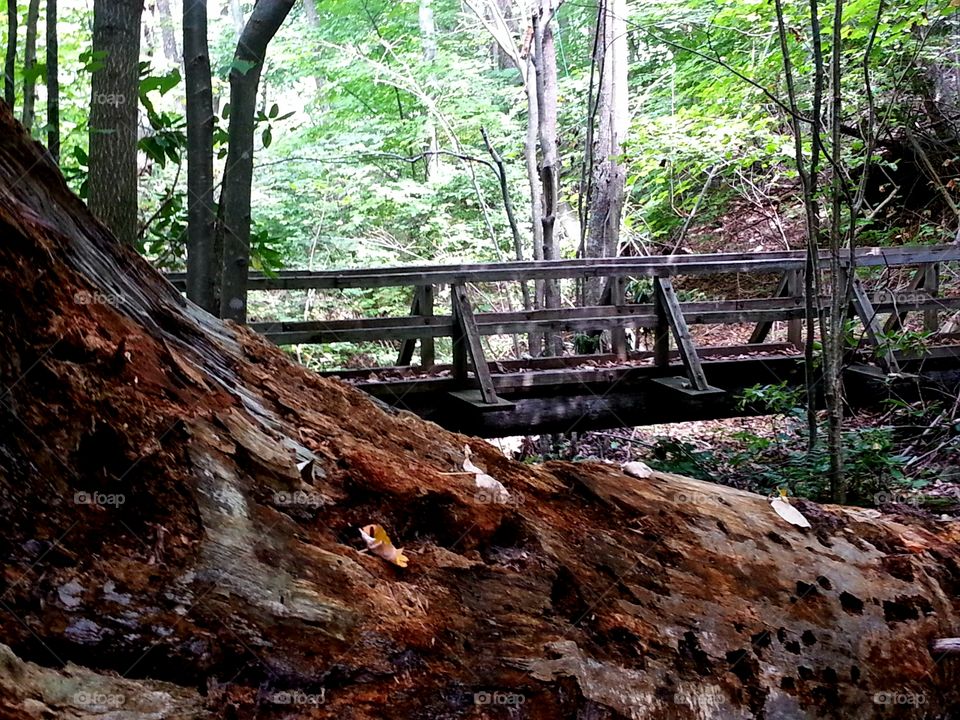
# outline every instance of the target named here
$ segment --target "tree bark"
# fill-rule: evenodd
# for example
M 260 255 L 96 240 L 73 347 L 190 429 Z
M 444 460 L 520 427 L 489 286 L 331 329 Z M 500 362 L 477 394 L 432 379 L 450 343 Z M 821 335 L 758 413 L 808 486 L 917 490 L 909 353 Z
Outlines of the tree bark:
M 419 5 L 418 17 L 422 49 L 422 59 L 424 64 L 429 67 L 433 64 L 436 58 L 437 51 L 436 28 L 432 0 L 420 0 Z M 424 126 L 424 132 L 426 140 L 425 169 L 425 180 L 429 182 L 431 178 L 436 177 L 440 168 L 441 160 L 438 150 L 437 129 L 432 116 L 428 111 Z
M 120 241 L 132 245 L 137 238 L 137 166 L 139 55 L 141 31 L 142 0 L 94 0 L 93 51 L 105 53 L 101 68 L 93 72 L 90 116 L 88 201 L 91 211 L 106 224 Z
M 186 89 L 188 221 L 187 258 L 187 297 L 209 312 L 215 313 L 219 310 L 214 291 L 214 275 L 219 269 L 214 252 L 215 212 L 214 203 L 213 148 L 214 119 L 210 60 L 208 46 L 208 21 L 206 0 L 189 0 L 183 3 L 184 60 Z
M 157 0 L 156 7 L 161 33 L 163 52 L 166 59 L 171 65 L 179 66 L 181 61 L 181 56 L 177 45 L 174 22 L 170 4 L 170 0 Z M 191 1 L 185 0 L 184 5 Z
M 543 0 L 533 18 L 533 31 L 538 117 L 538 136 L 540 147 L 539 175 L 541 183 L 541 215 L 543 260 L 559 259 L 558 245 L 555 234 L 555 228 L 559 198 L 559 183 L 560 165 L 557 139 L 557 69 L 555 48 L 552 27 L 553 6 L 551 0 Z M 559 283 L 555 280 L 544 280 L 544 307 L 549 308 L 559 308 Z M 562 341 L 559 335 L 547 334 L 547 350 L 557 355 L 563 354 Z
M 26 31 L 24 63 L 23 110 L 22 116 L 24 125 L 28 130 L 32 130 L 35 118 L 36 90 L 36 84 L 37 78 L 35 72 L 37 60 L 36 48 L 40 5 L 39 0 L 29 0 Z
M 48 149 L 55 162 L 60 162 L 60 96 L 59 73 L 59 41 L 57 27 L 57 0 L 47 0 L 46 9 L 46 44 L 47 106 L 47 139 Z
M 15 79 L 17 44 L 18 12 L 16 0 L 7 0 L 7 43 L 5 55 L 4 76 L 4 97 L 7 104 L 11 109 L 15 109 Z
M 220 316 L 240 322 L 246 321 L 246 288 L 250 257 L 249 247 L 251 223 L 250 204 L 252 184 L 254 145 L 254 121 L 257 99 L 257 91 L 267 46 L 292 8 L 295 0 L 259 0 L 240 37 L 230 74 L 231 94 L 228 151 L 221 195 L 222 219 L 218 232 L 222 237 L 223 255 L 220 294 Z
M 595 66 L 600 77 L 595 114 L 596 131 L 590 151 L 592 155 L 592 179 L 588 201 L 588 224 L 584 250 L 586 257 L 608 257 L 617 255 L 624 199 L 625 171 L 619 159 L 629 123 L 627 76 L 628 67 L 626 21 L 626 0 L 602 0 L 598 18 Z M 586 280 L 584 298 L 585 305 L 599 305 L 605 282 L 604 277 Z
M 927 717 L 947 717 L 960 702 L 954 660 L 931 655 L 928 643 L 960 628 L 960 525 L 794 501 L 813 526 L 801 529 L 782 521 L 763 496 L 663 473 L 641 481 L 600 463 L 549 463 L 535 467 L 507 460 L 483 442 L 471 440 L 475 462 L 507 487 L 513 503 L 478 502 L 473 478 L 460 474 L 464 439 L 404 412 L 387 412 L 352 386 L 315 376 L 253 333 L 197 312 L 130 248 L 117 243 L 68 189 L 58 169 L 0 107 L 0 338 L 0 507 L 5 521 L 0 543 L 0 717 L 239 718 L 507 718 L 516 706 L 530 720 L 565 718 L 791 718 L 889 718 L 892 704 L 913 699 Z M 411 560 L 399 569 L 363 550 L 358 527 L 379 522 Z

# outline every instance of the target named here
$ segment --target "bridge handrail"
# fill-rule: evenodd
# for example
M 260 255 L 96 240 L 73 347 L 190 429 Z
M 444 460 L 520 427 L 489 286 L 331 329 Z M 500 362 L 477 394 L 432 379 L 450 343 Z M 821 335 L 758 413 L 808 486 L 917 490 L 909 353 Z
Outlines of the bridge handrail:
M 603 258 L 448 265 L 417 265 L 382 268 L 355 268 L 317 271 L 287 270 L 271 276 L 260 272 L 251 272 L 248 279 L 248 290 L 338 289 L 413 286 L 570 278 L 609 277 L 644 277 L 733 273 L 763 273 L 803 270 L 807 256 L 803 250 L 759 253 L 716 253 L 712 254 Z M 960 245 L 906 246 L 887 248 L 857 248 L 854 263 L 859 266 L 886 266 L 895 267 L 960 260 Z M 169 273 L 167 278 L 182 290 L 185 284 L 185 273 Z M 842 263 L 850 265 L 849 256 L 845 251 Z M 825 251 L 820 258 L 821 264 L 827 261 L 828 255 Z

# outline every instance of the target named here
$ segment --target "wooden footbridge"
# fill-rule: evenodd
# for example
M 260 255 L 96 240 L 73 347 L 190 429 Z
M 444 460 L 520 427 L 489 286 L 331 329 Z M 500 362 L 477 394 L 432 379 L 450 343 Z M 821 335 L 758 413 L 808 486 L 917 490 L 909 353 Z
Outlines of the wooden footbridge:
M 762 413 L 762 408 L 741 406 L 741 391 L 758 384 L 803 384 L 802 328 L 806 305 L 802 294 L 805 252 L 767 252 L 759 253 L 636 257 L 324 271 L 285 271 L 273 276 L 251 273 L 249 290 L 276 290 L 411 287 L 413 298 L 409 315 L 349 320 L 250 323 L 251 327 L 279 345 L 399 340 L 399 356 L 395 366 L 328 372 L 357 385 L 386 404 L 415 413 L 451 429 L 487 437 L 548 432 L 562 432 Z M 960 385 L 960 336 L 942 331 L 942 324 L 960 309 L 960 297 L 943 297 L 939 280 L 946 263 L 960 261 L 960 246 L 862 248 L 843 258 L 844 273 L 852 279 L 851 317 L 857 322 L 845 376 L 848 402 L 854 406 L 872 405 L 893 394 L 906 399 Z M 507 312 L 476 312 L 470 287 L 489 283 L 576 280 L 605 278 L 604 305 Z M 609 332 L 611 353 L 489 361 L 481 340 L 484 336 L 526 333 L 552 334 Z M 673 279 L 738 274 L 741 286 L 780 277 L 773 297 L 682 302 Z M 722 347 L 696 346 L 691 325 L 752 325 L 748 343 Z M 912 312 L 922 314 L 922 330 L 911 337 L 924 340 L 899 349 L 891 342 Z M 649 302 L 627 302 L 625 288 L 628 280 L 650 277 L 653 291 Z M 437 365 L 436 338 L 452 340 L 452 364 Z M 650 336 L 650 350 L 629 349 L 627 330 Z M 449 286 L 450 314 L 438 314 L 435 301 Z M 774 323 L 786 323 L 785 342 L 768 342 Z M 420 365 L 411 365 L 418 344 Z M 170 278 L 182 288 L 182 274 Z

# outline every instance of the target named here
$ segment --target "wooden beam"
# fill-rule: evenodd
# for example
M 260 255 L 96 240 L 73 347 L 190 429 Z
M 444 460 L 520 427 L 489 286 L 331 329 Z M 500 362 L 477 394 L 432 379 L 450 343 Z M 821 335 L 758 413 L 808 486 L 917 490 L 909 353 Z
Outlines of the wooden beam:
M 940 267 L 939 263 L 928 263 L 922 267 L 924 274 L 923 286 L 929 295 L 935 298 L 939 295 L 940 287 Z M 926 332 L 933 333 L 938 331 L 940 327 L 938 310 L 931 309 L 924 312 L 924 329 Z
M 622 324 L 617 327 L 611 328 L 610 332 L 611 336 L 611 348 L 614 355 L 621 360 L 626 360 L 628 351 L 627 346 L 625 329 Z M 625 278 L 621 276 L 615 276 L 610 278 L 609 283 L 611 305 L 622 308 L 625 304 Z
M 606 277 L 641 277 L 735 273 L 765 273 L 805 269 L 805 251 L 764 253 L 725 253 L 690 255 L 604 258 L 443 266 L 417 265 L 404 267 L 323 271 L 284 270 L 271 277 L 258 273 L 250 273 L 248 288 L 252 290 L 335 289 L 475 283 L 540 279 Z M 960 260 L 960 246 L 944 245 L 940 246 L 908 246 L 893 248 L 857 248 L 856 266 L 899 266 Z M 167 275 L 173 283 L 182 289 L 186 280 L 182 272 Z M 849 266 L 849 258 L 845 256 L 841 262 Z M 827 262 L 825 253 L 820 262 Z
M 397 366 L 407 366 L 411 364 L 416 342 L 416 338 L 405 338 L 402 342 L 396 363 Z M 420 293 L 419 288 L 414 288 L 412 303 L 411 301 L 410 315 L 415 316 L 420 314 Z
M 487 362 L 482 347 L 481 338 L 464 285 L 454 285 L 451 289 L 455 320 L 459 336 L 460 344 L 468 349 L 472 361 L 482 400 L 488 404 L 499 404 Z
M 654 281 L 654 289 L 660 299 L 660 306 L 665 314 L 668 323 L 672 331 L 690 382 L 694 390 L 705 391 L 709 389 L 704 372 L 673 286 L 669 278 L 656 277 Z
M 880 348 L 883 331 L 877 314 L 859 278 L 854 277 L 852 283 L 852 302 L 864 327 L 867 339 L 874 348 Z M 883 351 L 879 359 L 887 372 L 892 373 L 899 372 L 899 366 L 892 350 L 888 348 Z
M 773 320 L 764 320 L 756 325 L 750 337 L 749 342 L 755 344 L 763 343 L 766 339 L 773 325 Z M 774 294 L 775 299 L 788 296 L 789 278 L 792 271 L 788 271 L 783 273 Z

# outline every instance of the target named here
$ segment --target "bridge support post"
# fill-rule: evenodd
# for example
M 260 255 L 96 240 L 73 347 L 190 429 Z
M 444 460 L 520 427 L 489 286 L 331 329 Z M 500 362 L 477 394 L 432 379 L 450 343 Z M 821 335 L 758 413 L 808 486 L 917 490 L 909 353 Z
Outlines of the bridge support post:
M 853 275 L 851 284 L 852 290 L 852 301 L 858 315 L 864 327 L 867 339 L 873 348 L 879 349 L 883 330 L 881 326 L 875 309 L 861 281 Z M 892 350 L 888 347 L 882 353 L 879 359 L 886 372 L 891 373 L 899 372 L 899 366 Z
M 786 272 L 786 296 L 791 297 L 802 297 L 804 290 L 804 275 L 802 271 L 798 270 L 792 270 Z M 800 350 L 803 346 L 803 319 L 792 319 L 788 321 L 787 332 L 787 340 Z
M 669 365 L 670 329 L 665 300 L 661 289 L 660 278 L 654 277 L 654 305 L 656 317 L 656 326 L 654 330 L 654 365 L 659 368 L 665 368 Z
M 686 370 L 692 389 L 696 391 L 710 391 L 702 366 L 673 286 L 671 279 L 664 277 L 654 277 L 655 292 L 659 298 L 659 303 L 665 314 L 670 328 L 673 332 L 681 359 Z
M 940 263 L 930 263 L 922 266 L 921 270 L 923 273 L 923 287 L 930 296 L 934 298 L 939 295 L 940 273 Z M 936 309 L 924 310 L 924 329 L 926 332 L 933 333 L 937 332 L 940 328 L 938 313 Z
M 451 288 L 452 306 L 454 318 L 455 334 L 453 346 L 454 358 L 454 377 L 464 381 L 467 377 L 467 354 L 469 353 L 479 388 L 480 403 L 489 406 L 500 406 L 504 404 L 496 394 L 489 368 L 483 352 L 479 331 L 474 317 L 465 286 L 460 284 L 453 284 Z
M 612 349 L 618 360 L 627 360 L 627 349 L 626 332 L 624 327 L 619 326 L 610 330 Z M 621 307 L 625 304 L 625 278 L 621 276 L 610 277 L 609 285 L 611 294 L 611 305 Z
M 410 312 L 411 316 L 434 317 L 434 293 L 432 285 L 415 287 Z M 435 363 L 435 344 L 434 337 L 420 337 L 420 348 L 421 366 L 425 369 L 431 368 Z M 407 339 L 402 342 L 396 365 L 401 366 L 411 365 L 416 339 Z

